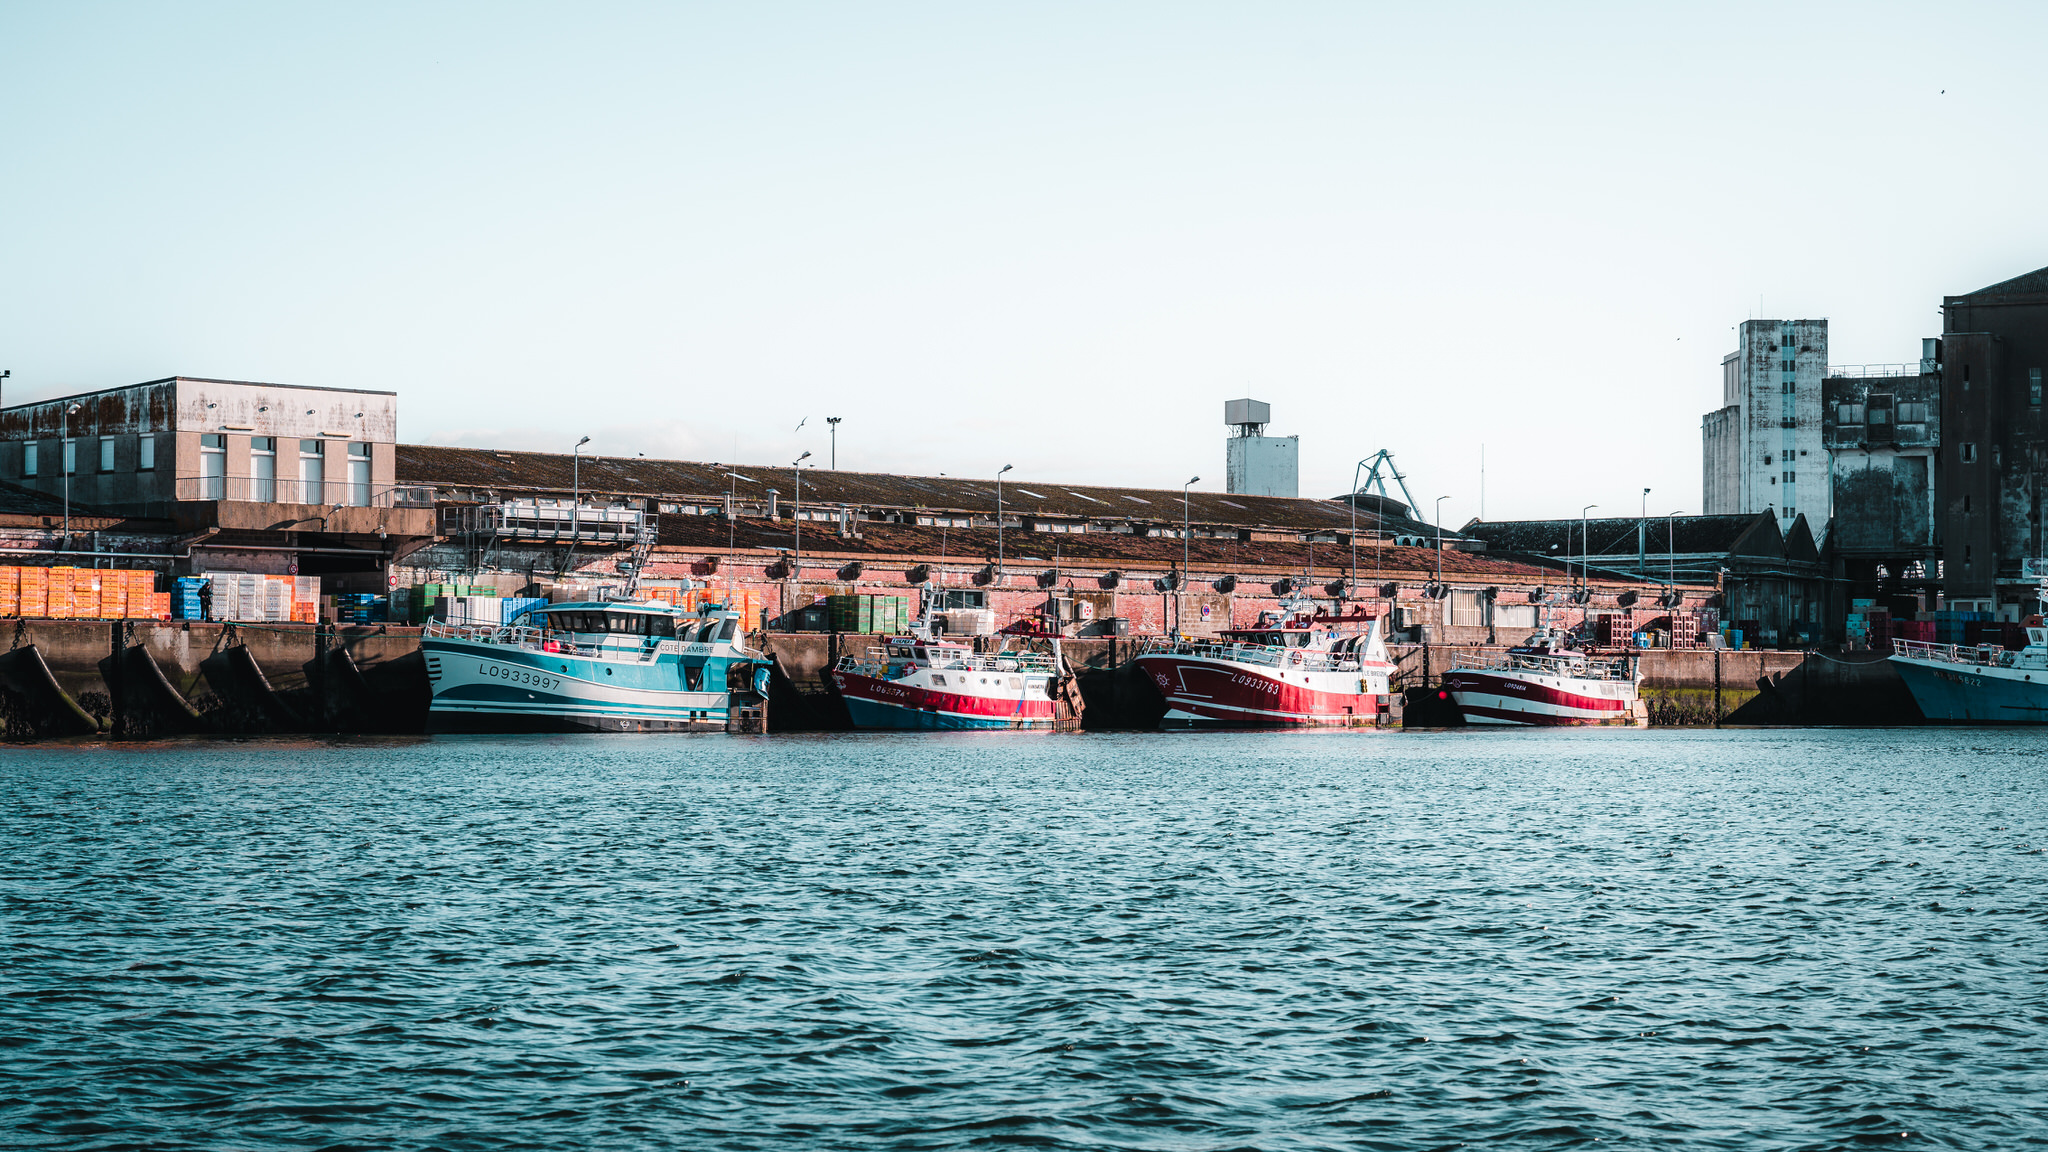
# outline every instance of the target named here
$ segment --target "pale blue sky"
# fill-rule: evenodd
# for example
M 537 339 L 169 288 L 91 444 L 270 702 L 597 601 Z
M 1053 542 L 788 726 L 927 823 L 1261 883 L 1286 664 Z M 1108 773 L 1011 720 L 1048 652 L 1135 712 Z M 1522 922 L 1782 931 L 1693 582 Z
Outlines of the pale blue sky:
M 826 449 L 823 416 L 840 415 L 842 466 L 1110 483 L 1223 487 L 1222 401 L 1245 393 L 1274 403 L 1274 434 L 1301 433 L 1304 495 L 1341 492 L 1358 457 L 1391 447 L 1424 503 L 1443 493 L 1452 524 L 1479 511 L 1478 445 L 1486 443 L 1489 516 L 1575 515 L 1589 501 L 1612 514 L 1700 507 L 1699 415 L 1719 403 L 1718 362 L 1750 315 L 1831 317 L 1835 363 L 1909 360 L 1938 328 L 1940 298 L 2048 264 L 2048 4 L 1634 5 L 1084 4 L 105 5 L 0 1 L 0 355 L 10 402 L 176 374 L 398 390 L 405 440 L 565 450 L 584 433 L 599 451 L 775 463 Z

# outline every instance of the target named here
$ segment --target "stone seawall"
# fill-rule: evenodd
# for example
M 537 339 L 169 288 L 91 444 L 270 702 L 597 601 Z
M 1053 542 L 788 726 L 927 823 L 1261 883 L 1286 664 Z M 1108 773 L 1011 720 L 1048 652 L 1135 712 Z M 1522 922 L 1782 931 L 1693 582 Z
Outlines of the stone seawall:
M 426 690 L 416 628 L 391 625 L 345 627 L 153 621 L 108 622 L 21 619 L 3 623 L 10 655 L 34 647 L 41 662 L 0 657 L 0 700 L 8 734 L 17 738 L 75 730 L 77 723 L 43 716 L 71 701 L 103 730 L 138 735 L 186 723 L 177 712 L 183 704 L 204 719 L 197 730 L 403 730 L 423 714 Z M 1920 722 L 1917 709 L 1883 655 L 1659 649 L 1642 652 L 1643 690 L 1655 724 L 1891 724 Z M 825 674 L 840 656 L 880 645 L 879 635 L 775 632 L 763 643 L 776 664 L 783 715 L 797 727 L 834 727 L 843 722 Z M 1149 684 L 1125 674 L 1142 640 L 1086 637 L 1063 642 L 1064 653 L 1090 690 L 1091 726 L 1150 726 L 1162 706 Z M 1494 658 L 1498 646 L 1394 646 L 1396 689 L 1425 693 L 1461 657 Z M 154 712 L 134 703 L 162 693 L 150 669 L 125 652 L 130 647 L 148 655 L 171 694 Z

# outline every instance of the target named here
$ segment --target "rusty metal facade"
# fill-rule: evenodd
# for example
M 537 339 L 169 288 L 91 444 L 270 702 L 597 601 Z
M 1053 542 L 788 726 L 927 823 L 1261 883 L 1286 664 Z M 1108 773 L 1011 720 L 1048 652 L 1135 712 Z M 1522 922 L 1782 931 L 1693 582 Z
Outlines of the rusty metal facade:
M 1973 599 L 2011 614 L 2039 603 L 2031 573 L 2048 554 L 2044 525 L 2048 502 L 2048 430 L 2043 423 L 2043 372 L 2048 369 L 2048 267 L 1967 294 L 1945 297 L 1940 375 L 1943 438 L 1939 449 L 1940 503 L 1938 516 L 1945 590 L 1951 601 Z

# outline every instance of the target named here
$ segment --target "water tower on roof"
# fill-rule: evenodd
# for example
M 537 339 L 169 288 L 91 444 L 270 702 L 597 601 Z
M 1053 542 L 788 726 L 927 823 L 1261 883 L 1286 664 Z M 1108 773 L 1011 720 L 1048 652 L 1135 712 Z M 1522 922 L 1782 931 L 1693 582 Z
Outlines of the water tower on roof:
M 1298 496 L 1298 436 L 1270 437 L 1264 435 L 1265 426 L 1270 422 L 1271 406 L 1265 402 L 1249 399 L 1226 401 L 1225 422 L 1235 430 L 1228 439 L 1226 469 L 1228 493 L 1292 498 Z

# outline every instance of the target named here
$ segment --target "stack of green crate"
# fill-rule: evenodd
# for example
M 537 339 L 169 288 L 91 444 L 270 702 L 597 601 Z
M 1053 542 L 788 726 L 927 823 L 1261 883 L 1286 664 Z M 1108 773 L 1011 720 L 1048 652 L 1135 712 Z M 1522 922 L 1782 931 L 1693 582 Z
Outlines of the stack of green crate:
M 873 597 L 860 595 L 834 595 L 827 598 L 830 626 L 833 631 L 852 633 L 867 633 L 873 630 Z
M 869 634 L 895 634 L 907 631 L 910 621 L 909 598 L 896 596 L 855 595 L 836 595 L 827 597 L 831 630 L 839 632 Z
M 413 586 L 410 601 L 411 624 L 422 624 L 431 618 L 434 606 L 439 598 L 455 594 L 453 586 L 443 583 L 425 583 Z

